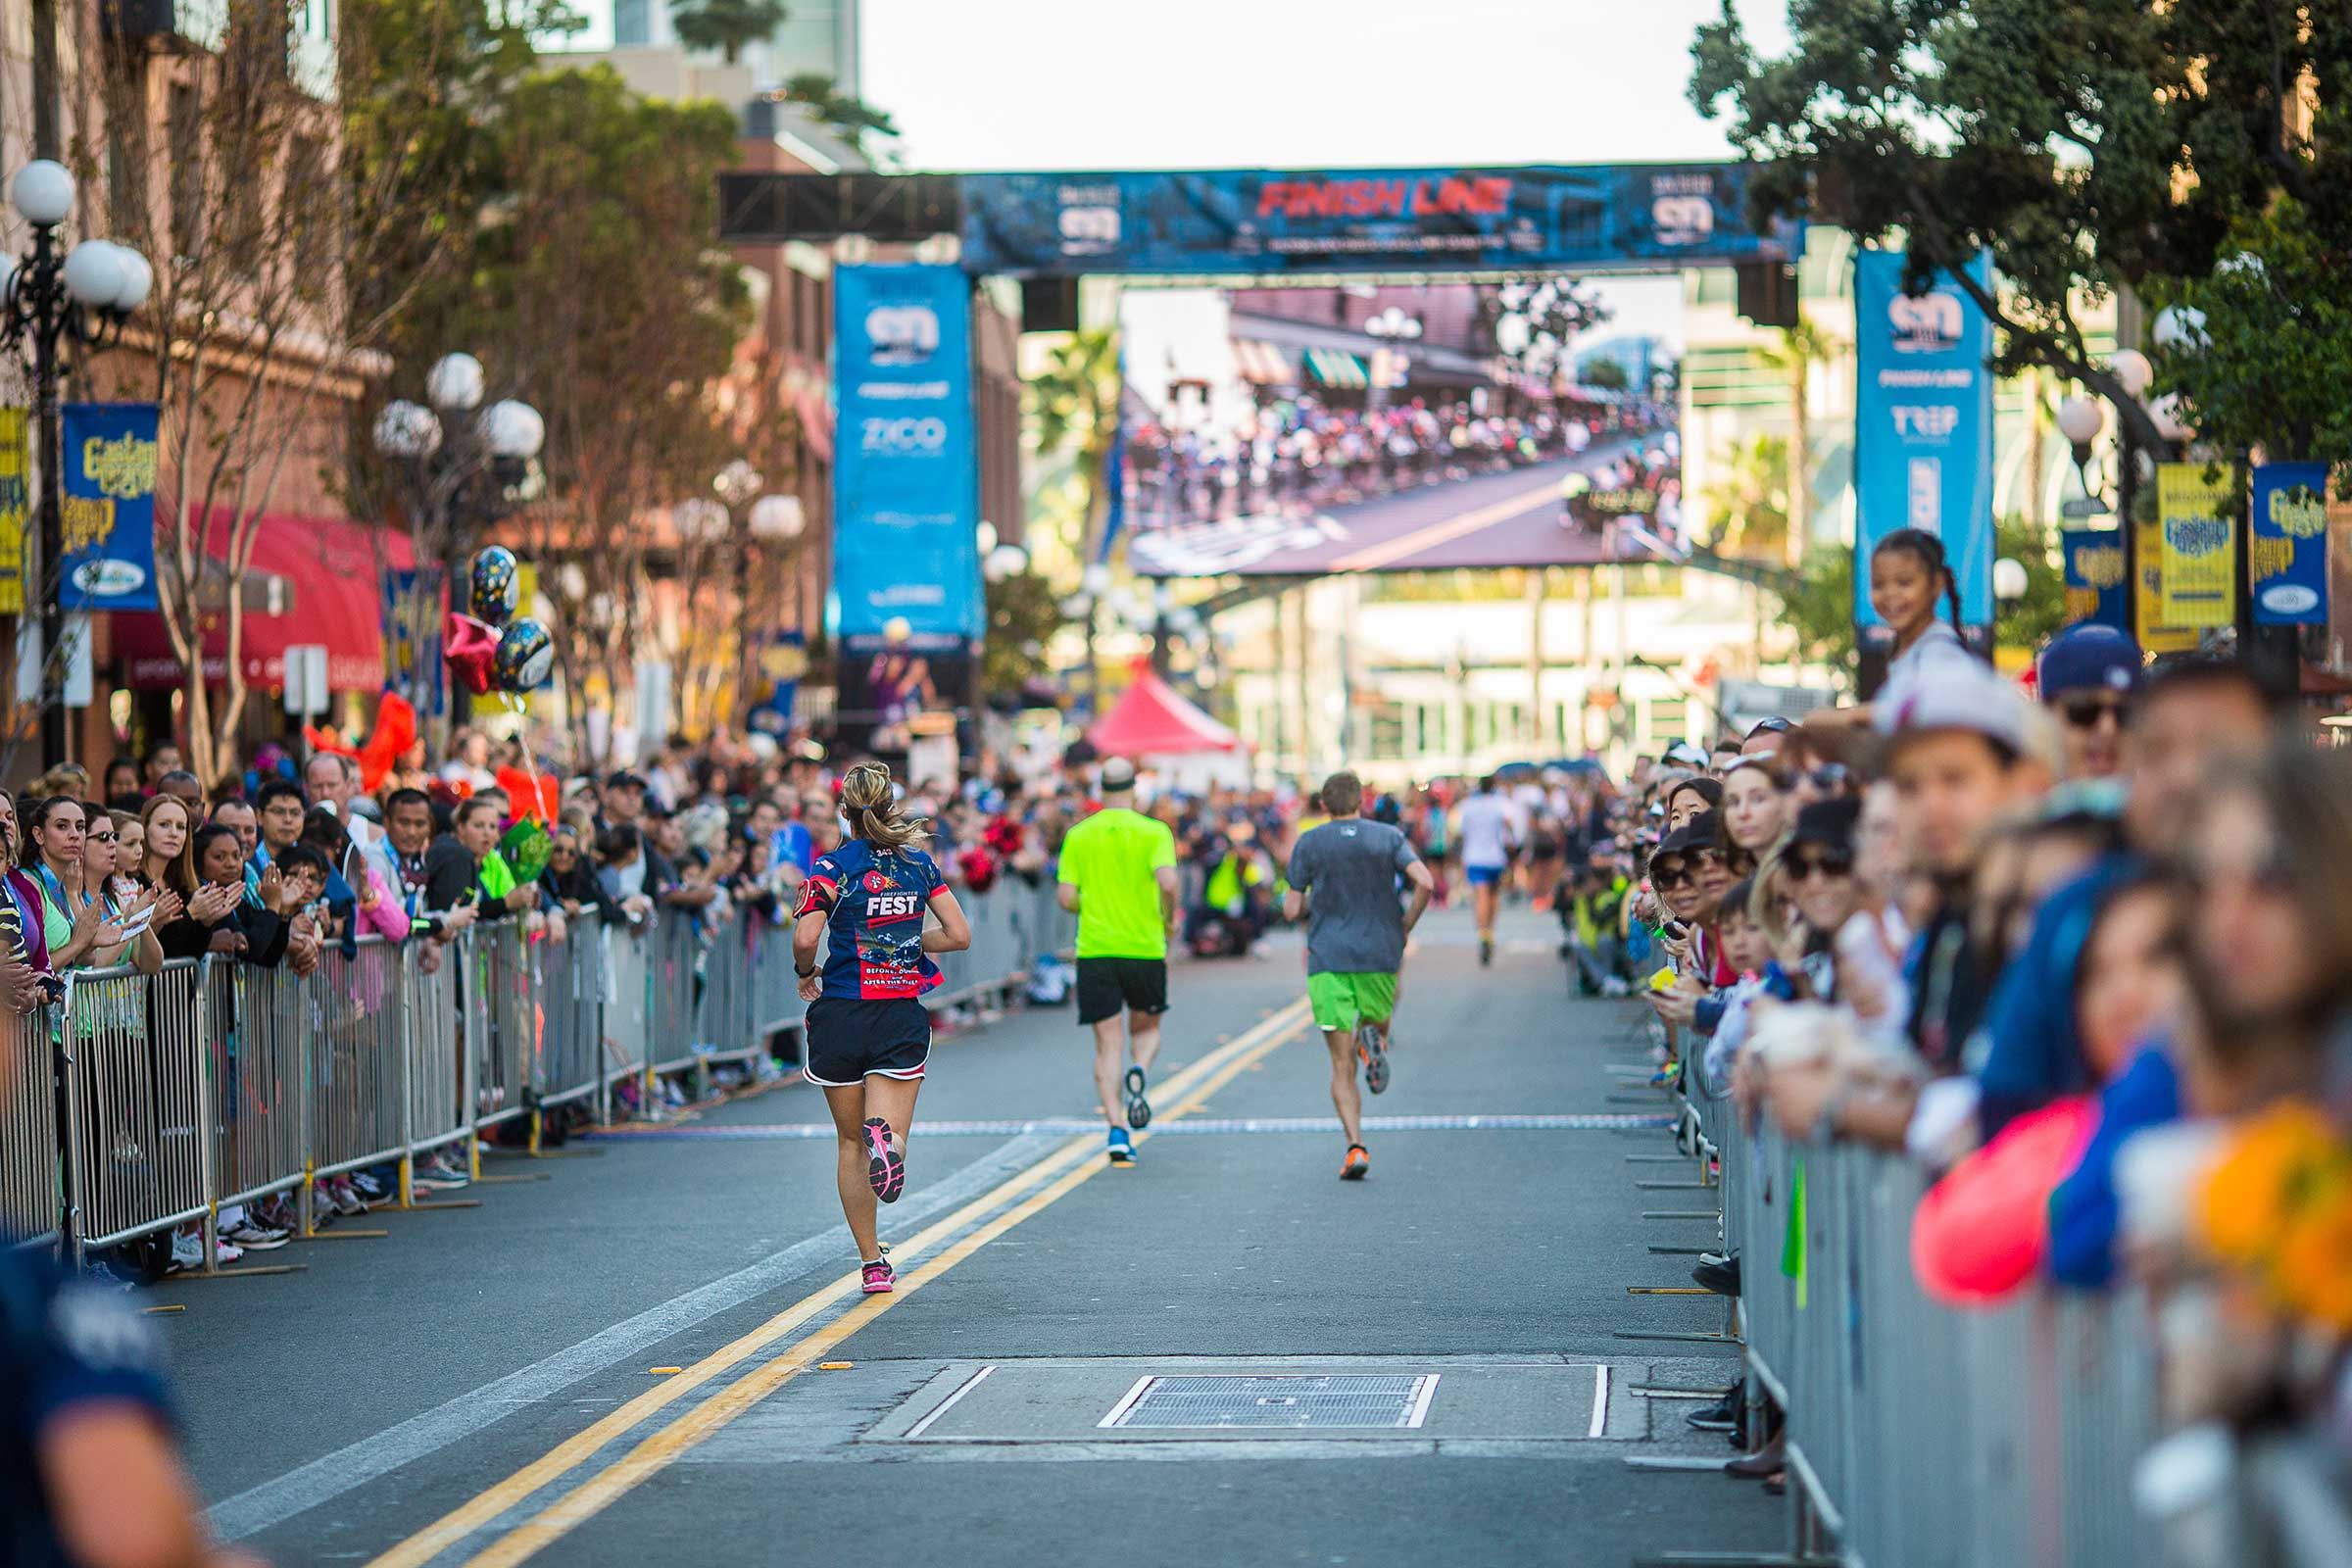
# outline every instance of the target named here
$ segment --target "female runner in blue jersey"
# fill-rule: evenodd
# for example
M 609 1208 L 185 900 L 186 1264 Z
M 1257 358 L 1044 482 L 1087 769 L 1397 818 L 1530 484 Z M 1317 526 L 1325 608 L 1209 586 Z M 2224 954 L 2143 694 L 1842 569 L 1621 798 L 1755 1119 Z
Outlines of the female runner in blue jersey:
M 900 813 L 887 766 L 869 761 L 852 767 L 843 780 L 838 806 L 851 837 L 811 866 L 797 912 L 792 946 L 806 1012 L 807 1075 L 823 1089 L 838 1131 L 838 1185 L 846 1218 L 860 1252 L 864 1294 L 892 1292 L 896 1275 L 877 1244 L 875 1201 L 894 1202 L 905 1187 L 905 1146 L 931 1041 L 930 1013 L 919 999 L 942 979 L 929 955 L 966 950 L 972 941 L 967 919 L 930 856 L 912 846 L 924 835 L 923 823 Z M 829 923 L 832 938 L 820 972 L 816 956 Z

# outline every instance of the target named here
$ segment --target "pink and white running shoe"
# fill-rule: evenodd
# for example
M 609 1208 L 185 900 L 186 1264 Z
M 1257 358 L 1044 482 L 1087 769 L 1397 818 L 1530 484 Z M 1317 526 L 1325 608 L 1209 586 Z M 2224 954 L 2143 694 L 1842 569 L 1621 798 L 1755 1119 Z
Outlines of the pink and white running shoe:
M 868 1118 L 863 1125 L 869 1159 L 869 1182 L 878 1200 L 885 1203 L 894 1202 L 902 1194 L 905 1181 L 904 1157 L 893 1148 L 893 1133 L 882 1118 Z
M 895 1290 L 895 1270 L 886 1257 L 862 1264 L 862 1291 L 863 1295 L 889 1294 Z

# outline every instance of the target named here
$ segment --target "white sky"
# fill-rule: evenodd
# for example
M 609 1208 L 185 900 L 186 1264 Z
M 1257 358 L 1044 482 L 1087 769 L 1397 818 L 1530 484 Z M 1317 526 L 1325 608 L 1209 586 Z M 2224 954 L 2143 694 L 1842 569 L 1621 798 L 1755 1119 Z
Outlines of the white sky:
M 906 167 L 939 169 L 1262 167 L 1636 162 L 1723 158 L 1727 145 L 1685 100 L 1694 27 L 1719 13 L 1720 0 L 1054 0 L 976 5 L 967 0 L 863 0 L 864 97 L 898 117 Z M 1785 0 L 1737 0 L 1753 40 L 1770 49 L 1785 41 Z

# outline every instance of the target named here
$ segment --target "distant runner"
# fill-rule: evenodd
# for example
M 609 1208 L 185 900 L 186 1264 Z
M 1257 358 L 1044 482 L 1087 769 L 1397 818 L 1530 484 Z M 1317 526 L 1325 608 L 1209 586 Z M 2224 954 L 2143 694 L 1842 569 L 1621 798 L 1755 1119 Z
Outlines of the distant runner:
M 1518 841 L 1511 806 L 1497 790 L 1497 780 L 1490 774 L 1480 779 L 1476 794 L 1462 804 L 1458 811 L 1457 839 L 1464 877 L 1471 887 L 1482 967 L 1493 963 L 1494 934 L 1500 885 Z
M 804 886 L 791 940 L 801 998 L 808 1000 L 806 1075 L 823 1089 L 838 1134 L 837 1185 L 848 1224 L 860 1252 L 864 1294 L 887 1294 L 895 1287 L 895 1272 L 877 1243 L 876 1202 L 894 1202 L 904 1190 L 906 1141 L 931 1044 L 931 1016 L 919 998 L 943 978 L 930 954 L 966 950 L 972 939 L 967 919 L 931 858 L 914 846 L 925 834 L 921 823 L 901 814 L 887 767 L 870 761 L 852 768 L 843 780 L 838 808 L 855 836 L 814 861 Z M 829 925 L 832 940 L 819 969 L 818 952 Z M 926 930 L 926 915 L 936 915 L 940 924 Z
M 1384 1092 L 1390 1077 L 1388 1054 L 1398 976 L 1406 936 L 1424 913 L 1434 893 L 1434 878 L 1399 828 L 1361 817 L 1363 788 L 1356 774 L 1345 770 L 1328 778 L 1319 796 L 1332 820 L 1299 836 L 1289 862 L 1286 909 L 1292 919 L 1307 915 L 1308 991 L 1315 1024 L 1324 1032 L 1333 1066 L 1331 1094 L 1348 1145 L 1341 1176 L 1358 1181 L 1369 1173 L 1369 1157 L 1361 1136 L 1361 1099 L 1355 1079 L 1359 1064 L 1374 1095 Z M 1411 883 L 1410 908 L 1399 904 L 1398 876 Z
M 1060 905 L 1078 914 L 1077 958 L 1078 1022 L 1095 1030 L 1097 1090 L 1107 1125 L 1107 1156 L 1113 1164 L 1132 1165 L 1135 1155 L 1130 1130 L 1149 1125 L 1148 1079 L 1160 1044 L 1160 1017 L 1167 1007 L 1166 949 L 1179 914 L 1174 835 L 1165 824 L 1134 810 L 1135 768 L 1117 757 L 1102 764 L 1100 786 L 1102 808 L 1071 828 L 1062 845 L 1058 873 Z M 1131 1049 L 1133 1060 L 1121 1079 L 1121 1066 Z

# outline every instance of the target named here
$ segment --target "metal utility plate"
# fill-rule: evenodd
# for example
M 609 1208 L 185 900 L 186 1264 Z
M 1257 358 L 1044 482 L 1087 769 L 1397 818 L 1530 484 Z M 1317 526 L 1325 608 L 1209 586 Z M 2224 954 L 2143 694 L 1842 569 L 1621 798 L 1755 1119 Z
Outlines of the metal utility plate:
M 1098 1424 L 1100 1429 L 1417 1429 L 1423 1424 L 1437 1390 L 1439 1374 L 1281 1373 L 1261 1375 L 1145 1375 Z
M 1553 1358 L 1403 1357 L 1389 1359 L 1309 1356 L 1293 1359 L 1184 1357 L 963 1361 L 940 1370 L 861 1438 L 868 1443 L 963 1444 L 1111 1444 L 1259 1440 L 1292 1441 L 1594 1440 L 1638 1437 L 1646 1418 L 1623 1388 L 1632 1378 L 1610 1378 L 1594 1362 Z

